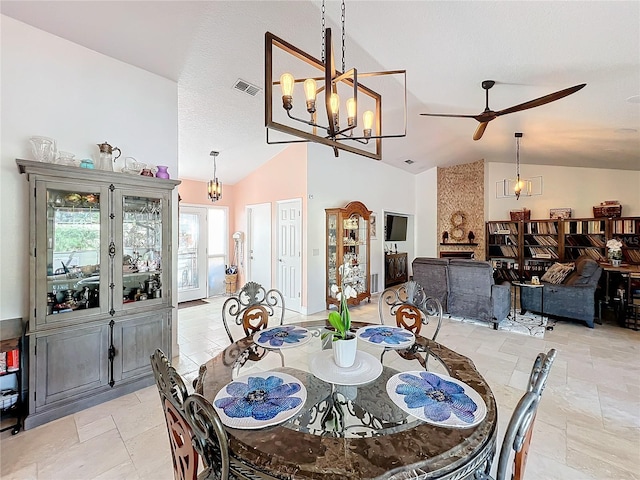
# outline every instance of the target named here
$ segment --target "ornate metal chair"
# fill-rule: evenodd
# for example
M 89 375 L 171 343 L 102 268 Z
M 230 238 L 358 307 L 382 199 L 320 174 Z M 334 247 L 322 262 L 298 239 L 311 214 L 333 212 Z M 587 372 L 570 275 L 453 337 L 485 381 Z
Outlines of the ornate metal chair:
M 540 353 L 534 363 L 530 376 L 527 391 L 520 400 L 515 408 L 505 433 L 498 458 L 496 480 L 522 480 L 523 478 L 537 410 L 550 370 L 556 355 L 555 349 L 551 349 L 547 354 Z M 492 465 L 488 465 L 485 472 L 477 472 L 475 476 L 476 480 L 493 480 L 488 473 Z M 515 452 L 511 472 L 509 474 L 509 465 L 512 452 Z
M 231 297 L 224 302 L 222 309 L 222 314 L 223 322 L 231 343 L 234 342 L 228 323 L 232 320 L 238 325 L 242 326 L 246 336 L 248 336 L 262 329 L 267 328 L 270 317 L 279 317 L 279 325 L 283 324 L 284 320 L 285 308 L 283 295 L 277 289 L 272 289 L 268 291 L 261 285 L 255 282 L 249 282 L 242 287 L 237 296 Z M 280 309 L 279 315 L 276 313 L 276 307 Z
M 196 450 L 201 457 L 206 469 L 198 476 L 198 480 L 209 480 L 244 479 L 257 480 L 269 478 L 254 468 L 244 464 L 236 459 L 229 456 L 228 438 L 224 427 L 218 415 L 212 405 L 201 394 L 195 393 L 186 398 L 184 405 L 184 410 L 187 421 L 191 427 L 193 434 L 192 442 Z
M 163 352 L 158 349 L 151 356 L 151 364 L 158 389 L 167 426 L 173 462 L 175 480 L 196 480 L 198 477 L 197 473 L 199 456 L 192 443 L 192 430 L 184 416 L 183 406 L 188 394 L 187 389 L 181 377 L 171 365 Z
M 380 324 L 384 324 L 386 318 L 394 318 L 397 326 L 409 330 L 418 336 L 423 326 L 428 324 L 432 318 L 438 322 L 431 339 L 435 341 L 441 327 L 443 311 L 443 307 L 439 300 L 433 297 L 427 297 L 422 287 L 416 281 L 409 281 L 399 287 L 392 287 L 383 291 L 379 298 L 378 304 Z M 396 351 L 401 357 L 410 360 L 418 360 L 426 371 L 428 365 L 429 351 L 424 358 L 418 353 L 410 349 Z M 381 360 L 388 349 L 384 349 L 381 355 Z
M 283 325 L 284 320 L 285 308 L 283 295 L 276 289 L 267 290 L 256 282 L 247 282 L 236 296 L 231 297 L 224 302 L 222 309 L 223 322 L 231 343 L 235 342 L 228 325 L 231 320 L 237 325 L 242 325 L 246 337 L 267 327 L 270 317 L 279 318 L 279 325 Z M 261 360 L 270 350 L 253 344 L 249 359 L 254 361 Z M 277 349 L 283 368 L 285 364 L 284 356 L 281 351 Z

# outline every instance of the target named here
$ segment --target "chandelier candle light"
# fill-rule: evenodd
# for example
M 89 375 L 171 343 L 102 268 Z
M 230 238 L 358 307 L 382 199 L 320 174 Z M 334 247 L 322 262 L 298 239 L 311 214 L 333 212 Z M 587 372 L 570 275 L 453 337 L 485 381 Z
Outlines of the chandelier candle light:
M 216 158 L 220 153 L 216 151 L 211 151 L 209 156 L 213 156 L 214 160 L 214 172 L 213 179 L 208 181 L 208 196 L 211 201 L 214 202 L 218 201 L 222 195 L 222 185 L 219 181 L 216 174 Z
M 325 27 L 325 9 L 323 0 L 322 9 L 322 59 L 319 60 L 269 32 L 265 33 L 265 122 L 268 144 L 315 142 L 332 147 L 337 158 L 339 149 L 378 160 L 382 159 L 381 138 L 406 137 L 406 70 L 399 70 L 358 74 L 356 69 L 345 70 L 345 3 L 341 2 L 342 46 L 342 71 L 336 70 L 331 29 Z M 388 75 L 399 75 L 403 76 L 404 100 L 404 133 L 382 135 L 382 95 L 358 82 L 358 77 L 379 77 Z M 294 115 L 294 91 L 297 83 L 302 83 L 308 120 Z M 273 76 L 274 58 L 285 61 L 287 67 L 293 67 L 300 72 L 305 71 L 301 78 L 296 78 L 291 72 L 282 73 L 277 81 Z M 274 109 L 274 88 L 277 84 L 281 87 L 283 111 L 287 114 L 279 117 Z M 271 140 L 269 134 L 271 129 L 299 138 L 294 140 Z M 340 122 L 341 96 L 345 98 L 346 126 Z M 358 125 L 359 112 L 362 112 L 362 134 L 354 134 Z M 326 112 L 326 125 L 317 116 L 318 110 Z M 324 108 L 318 106 L 318 95 L 324 95 Z M 295 66 L 291 58 L 304 62 Z M 357 142 L 364 147 L 356 146 Z M 283 58 L 282 52 L 288 56 Z

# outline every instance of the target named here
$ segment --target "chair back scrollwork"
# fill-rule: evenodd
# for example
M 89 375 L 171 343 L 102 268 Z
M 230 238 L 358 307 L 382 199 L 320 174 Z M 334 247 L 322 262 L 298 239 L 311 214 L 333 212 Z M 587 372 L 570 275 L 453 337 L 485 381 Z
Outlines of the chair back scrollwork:
M 431 339 L 435 341 L 440 329 L 442 321 L 443 309 L 439 300 L 426 295 L 421 285 L 414 281 L 410 281 L 398 287 L 392 287 L 383 291 L 379 298 L 378 304 L 380 324 L 384 324 L 384 320 L 389 317 L 394 319 L 397 326 L 408 330 L 419 336 L 424 325 L 429 325 L 431 318 L 437 321 L 434 333 Z M 396 352 L 405 359 L 418 360 L 426 370 L 429 356 L 428 352 L 424 358 L 409 349 L 405 351 Z
M 387 315 L 395 319 L 396 325 L 411 331 L 415 334 L 419 335 L 423 325 L 428 325 L 431 319 L 436 319 L 437 323 L 435 331 L 431 340 L 435 340 L 439 332 L 441 326 L 443 311 L 441 303 L 436 298 L 427 296 L 421 285 L 414 281 L 409 281 L 399 287 L 388 288 L 380 295 L 378 304 L 380 324 L 384 324 L 384 320 Z
M 220 418 L 211 404 L 200 394 L 194 393 L 185 400 L 185 414 L 193 433 L 193 446 L 202 458 L 206 469 L 199 477 L 208 480 L 224 480 L 229 478 L 230 468 L 228 438 Z
M 223 322 L 231 343 L 235 342 L 229 328 L 229 323 L 233 321 L 237 325 L 242 326 L 246 337 L 267 327 L 270 318 L 279 316 L 279 325 L 283 325 L 285 308 L 283 295 L 277 289 L 273 289 L 266 291 L 263 286 L 255 282 L 249 282 L 242 287 L 237 296 L 231 297 L 224 302 L 222 310 Z
M 185 417 L 183 407 L 188 394 L 187 389 L 181 377 L 171 365 L 164 353 L 158 349 L 151 356 L 151 364 L 162 405 L 168 430 L 175 480 L 197 480 L 198 455 L 192 444 L 192 430 Z

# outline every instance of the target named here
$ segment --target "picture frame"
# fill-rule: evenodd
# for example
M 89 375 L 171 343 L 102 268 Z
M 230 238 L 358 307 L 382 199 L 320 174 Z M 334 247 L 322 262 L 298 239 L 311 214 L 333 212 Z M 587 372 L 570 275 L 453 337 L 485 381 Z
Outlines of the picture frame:
M 370 235 L 370 239 L 373 240 L 377 239 L 377 217 L 375 213 L 371 213 L 369 221 Z

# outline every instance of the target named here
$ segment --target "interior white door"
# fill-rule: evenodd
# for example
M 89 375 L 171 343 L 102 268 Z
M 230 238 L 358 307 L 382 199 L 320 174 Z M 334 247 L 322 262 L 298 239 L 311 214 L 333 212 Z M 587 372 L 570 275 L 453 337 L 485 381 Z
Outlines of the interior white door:
M 271 272 L 272 259 L 271 252 L 271 203 L 252 205 L 247 207 L 247 215 L 248 229 L 247 233 L 248 253 L 248 263 L 247 280 L 256 282 L 260 284 L 267 290 L 272 289 Z
M 179 229 L 177 270 L 178 274 L 178 302 L 207 298 L 207 209 L 200 207 L 181 206 L 179 214 Z
M 278 220 L 277 224 L 278 240 L 277 287 L 283 295 L 286 308 L 300 313 L 301 303 L 301 273 L 302 269 L 301 246 L 301 220 L 302 204 L 301 199 L 286 200 L 278 203 Z

